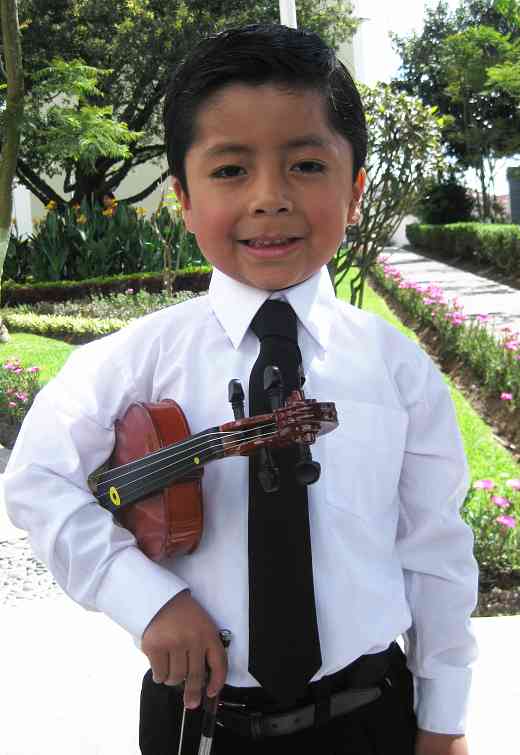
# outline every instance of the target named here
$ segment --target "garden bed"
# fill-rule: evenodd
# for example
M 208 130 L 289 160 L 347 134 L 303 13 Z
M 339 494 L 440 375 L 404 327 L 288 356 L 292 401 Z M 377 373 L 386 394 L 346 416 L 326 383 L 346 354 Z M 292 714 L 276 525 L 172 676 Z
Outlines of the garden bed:
M 511 441 L 513 435 L 515 440 L 520 423 L 518 418 L 513 422 L 509 411 L 500 400 L 489 396 L 478 383 L 473 373 L 458 359 L 447 360 L 439 358 L 440 342 L 438 334 L 433 327 L 417 327 L 407 311 L 379 282 L 374 276 L 370 276 L 370 286 L 385 302 L 389 308 L 405 326 L 412 328 L 418 337 L 421 345 L 445 375 L 449 376 L 457 388 L 468 401 L 479 416 L 483 418 L 492 429 L 495 440 L 508 450 L 515 459 L 520 461 L 520 447 Z M 520 571 L 487 572 L 481 568 L 478 605 L 473 615 L 477 617 L 490 616 L 520 615 Z

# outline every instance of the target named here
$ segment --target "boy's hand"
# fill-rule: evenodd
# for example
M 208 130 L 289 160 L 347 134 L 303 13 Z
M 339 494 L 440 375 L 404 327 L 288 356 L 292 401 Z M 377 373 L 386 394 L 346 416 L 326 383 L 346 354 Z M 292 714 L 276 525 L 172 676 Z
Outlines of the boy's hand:
M 415 755 L 468 755 L 469 752 L 466 739 L 463 735 L 455 736 L 432 733 L 419 729 L 416 740 Z
M 207 688 L 208 697 L 216 695 L 224 684 L 227 671 L 227 657 L 216 626 L 210 617 L 198 603 L 193 599 L 188 591 L 183 591 L 162 607 L 149 624 L 143 635 L 141 649 L 148 656 L 155 682 L 176 685 L 185 682 L 184 703 L 187 708 L 196 708 L 200 704 L 202 691 L 205 685 L 208 668 L 210 673 Z

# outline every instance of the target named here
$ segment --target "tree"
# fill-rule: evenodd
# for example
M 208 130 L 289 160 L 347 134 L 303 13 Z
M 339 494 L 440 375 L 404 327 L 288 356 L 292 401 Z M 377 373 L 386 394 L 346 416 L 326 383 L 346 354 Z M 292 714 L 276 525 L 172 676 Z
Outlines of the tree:
M 453 118 L 445 133 L 452 144 L 459 144 L 464 153 L 464 163 L 476 170 L 480 180 L 484 219 L 491 219 L 491 203 L 487 185 L 486 162 L 490 176 L 494 174 L 494 164 L 497 157 L 516 153 L 520 143 L 518 133 L 511 134 L 502 117 L 493 114 L 494 100 L 500 97 L 497 86 L 490 85 L 488 71 L 493 68 L 500 70 L 513 54 L 514 46 L 509 40 L 509 35 L 504 35 L 487 25 L 469 28 L 446 38 L 441 46 L 440 57 L 445 73 L 447 85 L 445 91 L 451 103 L 461 108 L 462 120 Z
M 13 206 L 13 182 L 16 170 L 23 113 L 23 68 L 18 17 L 16 0 L 0 0 L 0 17 L 2 25 L 2 36 L 3 58 L 1 69 L 6 83 L 6 95 L 5 106 L 2 117 L 4 136 L 0 158 L 0 282 L 10 236 Z M 0 337 L 4 342 L 8 337 L 4 324 L 0 321 Z
M 339 251 L 329 269 L 336 288 L 354 264 L 358 272 L 350 283 L 351 304 L 362 307 L 364 287 L 367 275 L 379 253 L 393 235 L 404 218 L 414 207 L 429 179 L 439 173 L 444 166 L 441 142 L 441 130 L 443 123 L 433 108 L 426 106 L 417 98 L 394 92 L 390 85 L 380 84 L 372 88 L 360 87 L 366 113 L 368 133 L 367 186 L 363 202 L 362 217 L 354 239 Z
M 423 32 L 406 37 L 393 36 L 394 45 L 402 60 L 400 75 L 392 84 L 396 89 L 420 97 L 426 104 L 437 107 L 439 113 L 445 116 L 443 133 L 450 154 L 465 168 L 474 168 L 480 177 L 485 203 L 485 213 L 489 215 L 488 187 L 491 180 L 496 158 L 515 155 L 520 149 L 520 114 L 517 98 L 511 88 L 505 85 L 508 67 L 514 60 L 520 37 L 519 11 L 520 7 L 518 0 L 462 0 L 460 6 L 452 13 L 444 0 L 426 11 Z M 493 71 L 497 67 L 503 84 L 493 78 Z
M 171 70 L 200 38 L 228 26 L 257 21 L 279 21 L 279 6 L 277 0 L 249 3 L 236 0 L 174 0 L 166 3 L 162 0 L 113 0 L 109 5 L 103 0 L 19 0 L 26 73 L 27 111 L 32 114 L 32 126 L 24 131 L 17 173 L 20 180 L 45 203 L 52 200 L 63 204 L 65 196 L 54 192 L 44 176 L 66 175 L 62 192 L 74 192 L 74 202 L 86 197 L 96 198 L 108 191 L 114 192 L 131 170 L 147 162 L 160 160 L 164 154 L 161 117 L 161 105 Z M 81 99 L 81 107 L 112 108 L 105 114 L 113 123 L 124 124 L 128 134 L 139 134 L 138 138 L 126 144 L 128 151 L 126 156 L 100 155 L 88 166 L 69 151 L 59 154 L 49 148 L 44 129 L 38 127 L 38 119 L 46 124 L 48 104 L 38 88 L 42 72 L 50 67 L 48 62 L 59 59 L 67 63 L 80 62 L 91 71 L 98 70 L 96 91 L 84 92 Z M 327 42 L 336 47 L 354 33 L 357 23 L 353 17 L 351 5 L 340 0 L 300 0 L 298 7 L 299 25 L 319 32 Z M 157 179 L 126 201 L 135 202 L 143 199 L 165 180 L 167 174 L 158 170 Z M 63 129 L 63 121 L 56 126 Z

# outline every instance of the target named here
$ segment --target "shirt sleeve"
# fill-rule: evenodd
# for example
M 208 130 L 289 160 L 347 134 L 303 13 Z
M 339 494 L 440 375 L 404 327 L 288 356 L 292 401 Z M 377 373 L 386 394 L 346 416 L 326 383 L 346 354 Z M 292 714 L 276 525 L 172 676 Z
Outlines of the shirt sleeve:
M 15 526 L 27 531 L 35 555 L 46 564 L 60 587 L 74 600 L 87 609 L 105 613 L 138 639 L 161 607 L 187 585 L 166 569 L 149 559 L 140 551 L 132 534 L 113 520 L 112 515 L 96 503 L 87 483 L 88 476 L 109 458 L 115 442 L 114 422 L 136 398 L 132 378 L 112 359 L 110 346 L 120 342 L 111 335 L 103 344 L 99 341 L 77 349 L 57 377 L 40 391 L 23 424 L 4 475 L 4 487 L 7 512 Z
M 429 731 L 454 735 L 464 733 L 467 704 L 471 680 L 471 666 L 477 656 L 476 643 L 471 628 L 470 618 L 477 602 L 478 570 L 473 554 L 473 534 L 459 514 L 469 487 L 468 467 L 452 401 L 446 383 L 431 360 L 425 359 L 421 389 L 416 394 L 417 400 L 408 407 L 409 423 L 404 461 L 399 486 L 401 504 L 397 545 L 404 573 L 407 596 L 412 616 L 412 626 L 405 637 L 408 664 L 416 683 L 416 710 L 419 728 Z

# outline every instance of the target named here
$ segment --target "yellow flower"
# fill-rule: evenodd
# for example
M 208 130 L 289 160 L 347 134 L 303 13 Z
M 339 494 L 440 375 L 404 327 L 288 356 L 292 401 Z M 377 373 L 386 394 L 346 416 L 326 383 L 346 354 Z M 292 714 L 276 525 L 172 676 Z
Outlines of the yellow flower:
M 87 222 L 87 218 L 85 214 L 81 214 L 77 217 L 76 222 L 79 224 L 86 224 Z
M 115 209 L 114 206 L 110 206 L 112 207 L 107 207 L 106 209 L 102 211 L 102 215 L 106 217 L 112 217 L 114 214 Z
M 52 211 L 56 209 L 57 207 L 57 203 L 53 200 L 52 200 L 46 205 L 46 209 L 50 211 Z
M 136 209 L 136 213 L 141 217 L 145 216 L 146 214 L 146 209 L 142 207 L 137 207 Z

